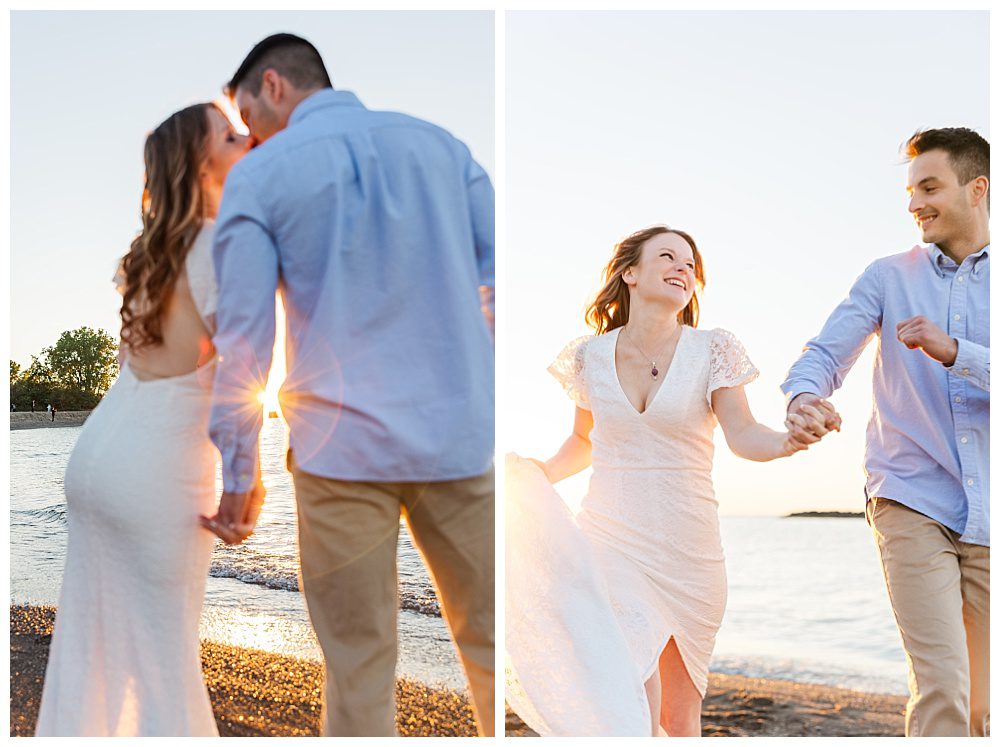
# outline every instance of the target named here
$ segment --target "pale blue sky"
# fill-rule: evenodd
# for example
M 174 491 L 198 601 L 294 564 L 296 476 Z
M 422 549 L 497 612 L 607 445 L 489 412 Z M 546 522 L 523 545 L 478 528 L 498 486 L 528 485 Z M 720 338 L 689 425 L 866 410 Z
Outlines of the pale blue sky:
M 507 226 L 505 402 L 500 411 L 500 450 L 548 458 L 570 431 L 574 407 L 544 369 L 566 341 L 588 332 L 581 315 L 616 239 L 653 223 L 667 223 L 692 232 L 705 259 L 708 282 L 702 305 L 702 328 L 728 328 L 743 341 L 762 376 L 746 390 L 757 418 L 780 428 L 785 406 L 778 386 L 806 340 L 813 336 L 862 270 L 876 257 L 906 251 L 920 240 L 906 207 L 905 174 L 898 148 L 918 127 L 969 126 L 989 139 L 988 14 L 983 12 L 514 13 L 507 14 Z M 723 514 L 774 514 L 807 509 L 862 509 L 864 432 L 871 407 L 872 344 L 833 401 L 844 417 L 844 430 L 801 455 L 763 465 L 733 458 L 717 430 L 716 488 Z M 567 493 L 580 496 L 586 477 L 568 481 Z
M 117 337 L 119 298 L 109 280 L 139 226 L 143 142 L 149 131 L 173 112 L 192 103 L 214 99 L 253 45 L 269 34 L 285 30 L 306 37 L 321 51 L 335 87 L 354 91 L 369 108 L 403 111 L 443 126 L 467 143 L 475 156 L 492 175 L 494 168 L 494 28 L 492 12 L 14 12 L 11 19 L 12 267 L 11 357 L 23 365 L 64 331 L 84 325 L 104 328 Z

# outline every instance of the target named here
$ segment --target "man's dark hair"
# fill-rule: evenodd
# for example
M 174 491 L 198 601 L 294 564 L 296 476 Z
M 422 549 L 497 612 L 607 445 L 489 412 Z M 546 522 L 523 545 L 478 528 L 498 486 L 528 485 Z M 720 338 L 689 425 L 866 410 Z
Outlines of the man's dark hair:
M 305 39 L 288 33 L 278 33 L 265 38 L 253 47 L 225 88 L 226 94 L 231 97 L 235 96 L 236 88 L 242 85 L 254 98 L 260 94 L 264 70 L 273 69 L 286 78 L 297 88 L 304 89 L 332 87 L 332 83 L 317 49 Z
M 990 157 L 990 144 L 980 135 L 969 128 L 942 128 L 918 131 L 908 139 L 903 148 L 906 157 L 911 160 L 920 154 L 933 150 L 944 150 L 948 155 L 950 164 L 958 176 L 959 183 L 963 185 L 980 176 L 990 177 L 989 163 Z

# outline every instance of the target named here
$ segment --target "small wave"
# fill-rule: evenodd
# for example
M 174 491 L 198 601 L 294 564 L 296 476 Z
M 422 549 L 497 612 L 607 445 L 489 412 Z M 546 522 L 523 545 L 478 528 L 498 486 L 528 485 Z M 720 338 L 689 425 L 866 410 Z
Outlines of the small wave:
M 300 591 L 297 557 L 262 552 L 246 547 L 218 546 L 213 554 L 209 575 L 216 578 L 229 578 L 244 583 L 276 590 L 295 592 Z M 431 616 L 442 616 L 434 588 L 428 584 L 410 580 L 404 577 L 399 580 L 399 592 L 400 608 Z
M 51 524 L 62 526 L 66 526 L 67 522 L 66 504 L 61 504 L 55 506 L 37 509 L 24 509 L 10 510 L 12 523 L 22 523 L 26 525 Z

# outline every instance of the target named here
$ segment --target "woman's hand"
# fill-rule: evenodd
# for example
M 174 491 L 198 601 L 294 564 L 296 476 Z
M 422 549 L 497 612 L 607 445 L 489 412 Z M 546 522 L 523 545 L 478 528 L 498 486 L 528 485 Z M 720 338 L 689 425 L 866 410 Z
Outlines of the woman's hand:
M 828 413 L 824 410 L 804 403 L 796 412 L 788 414 L 785 423 L 788 430 L 784 437 L 783 450 L 783 456 L 789 456 L 799 451 L 806 450 L 810 445 L 819 441 L 829 432 L 827 425 Z
M 538 467 L 549 481 L 550 483 L 552 478 L 550 478 L 547 470 L 546 463 L 540 460 L 528 457 L 527 459 Z

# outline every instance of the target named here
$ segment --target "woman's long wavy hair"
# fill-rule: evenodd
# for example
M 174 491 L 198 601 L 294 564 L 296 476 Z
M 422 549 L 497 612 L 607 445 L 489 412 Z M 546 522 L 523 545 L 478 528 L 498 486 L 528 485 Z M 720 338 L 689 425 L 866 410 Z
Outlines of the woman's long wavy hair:
M 124 279 L 123 299 L 120 314 L 122 320 L 121 339 L 131 350 L 163 343 L 162 319 L 176 282 L 184 266 L 185 258 L 204 222 L 204 198 L 199 179 L 199 170 L 206 157 L 211 129 L 209 113 L 216 105 L 209 103 L 187 107 L 170 116 L 147 137 L 144 149 L 145 177 L 141 209 L 142 229 L 123 258 L 120 272 Z
M 630 291 L 621 274 L 628 268 L 637 265 L 641 259 L 643 244 L 658 234 L 670 233 L 678 235 L 689 244 L 694 257 L 696 286 L 690 301 L 678 314 L 678 322 L 697 328 L 699 316 L 698 297 L 705 284 L 705 275 L 701 256 L 693 238 L 686 232 L 663 225 L 657 225 L 635 232 L 616 244 L 613 255 L 603 272 L 604 284 L 585 313 L 586 322 L 600 335 L 627 324 L 629 316 Z

